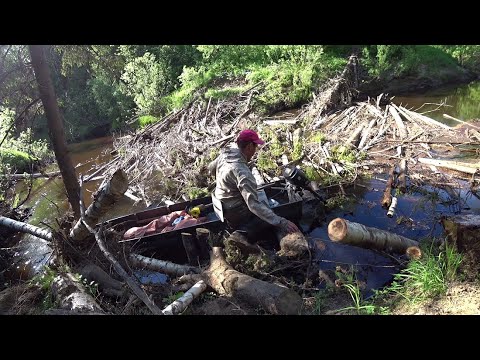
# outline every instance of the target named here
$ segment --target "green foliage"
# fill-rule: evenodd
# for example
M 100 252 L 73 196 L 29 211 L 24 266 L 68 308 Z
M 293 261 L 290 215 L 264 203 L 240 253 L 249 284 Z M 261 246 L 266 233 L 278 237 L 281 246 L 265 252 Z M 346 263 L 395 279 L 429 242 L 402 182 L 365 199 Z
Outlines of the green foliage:
M 261 82 L 265 85 L 254 101 L 258 107 L 267 111 L 282 107 L 292 107 L 306 101 L 316 87 L 344 65 L 346 61 L 331 54 L 323 54 L 322 46 L 288 45 L 277 46 L 251 45 L 205 45 L 196 47 L 203 57 L 195 67 L 185 67 L 180 77 L 181 88 L 175 93 L 162 100 L 163 104 L 170 109 L 179 107 L 191 100 L 192 95 L 204 87 L 208 86 L 217 79 L 231 80 L 238 79 L 248 82 L 248 87 Z M 208 97 L 212 96 L 221 98 L 237 94 L 241 89 L 216 89 L 213 85 L 211 90 L 204 96 Z
M 140 116 L 138 120 L 138 125 L 141 129 L 147 126 L 148 125 L 158 122 L 159 120 L 158 118 L 150 115 L 143 115 L 145 116 Z
M 337 145 L 332 147 L 331 152 L 331 156 L 333 160 L 333 161 L 345 163 L 349 163 L 353 164 L 365 157 L 365 154 L 357 152 L 356 150 L 351 147 L 341 145 Z
M 338 194 L 338 195 L 328 198 L 325 203 L 325 206 L 327 210 L 333 210 L 339 208 L 343 208 L 349 203 L 350 199 L 344 195 L 342 194 Z
M 318 181 L 322 179 L 321 175 L 314 167 L 310 166 L 307 166 L 303 169 L 305 174 L 310 181 Z
M 239 94 L 245 91 L 247 87 L 241 86 L 239 87 L 228 87 L 220 89 L 208 89 L 203 97 L 207 98 L 211 98 L 210 97 L 214 100 L 223 99 L 231 97 Z
M 390 286 L 383 290 L 378 292 L 377 297 L 385 297 L 393 294 L 405 299 L 408 303 L 413 304 L 420 302 L 433 297 L 445 294 L 449 283 L 455 279 L 457 273 L 463 257 L 456 250 L 454 246 L 445 243 L 445 248 L 441 250 L 434 248 L 432 244 L 429 248 L 422 247 L 422 258 L 410 261 L 406 269 L 402 270 L 399 274 L 395 275 L 394 280 Z
M 467 68 L 477 72 L 480 70 L 480 45 L 437 45 L 433 47 L 435 47 L 440 49 L 444 51 L 448 54 L 457 60 L 459 64 Z
M 11 149 L 4 149 L 0 148 L 0 162 L 8 165 L 12 168 L 16 170 L 16 172 L 22 173 L 25 172 L 29 172 L 30 164 L 37 159 L 24 152 L 19 151 Z
M 362 48 L 363 63 L 368 69 L 370 75 L 387 79 L 404 76 L 418 76 L 422 77 L 431 76 L 444 76 L 444 69 L 452 68 L 456 68 L 456 62 L 454 58 L 443 49 L 437 46 L 427 45 L 370 45 Z
M 43 271 L 39 274 L 35 275 L 29 282 L 29 286 L 38 286 L 43 291 L 44 295 L 42 302 L 42 310 L 46 310 L 54 307 L 54 298 L 52 293 L 51 288 L 53 281 L 57 275 L 57 272 L 48 266 L 45 266 Z
M 190 199 L 195 199 L 208 196 L 209 194 L 207 188 L 200 188 L 193 186 L 186 189 L 187 193 Z
M 171 304 L 172 303 L 177 300 L 184 295 L 184 292 L 180 292 L 182 291 L 174 293 L 173 293 L 169 295 L 169 296 L 162 299 L 162 302 L 167 306 Z
M 326 135 L 319 131 L 314 131 L 310 136 L 308 141 L 311 143 L 317 143 L 322 144 L 326 139 Z

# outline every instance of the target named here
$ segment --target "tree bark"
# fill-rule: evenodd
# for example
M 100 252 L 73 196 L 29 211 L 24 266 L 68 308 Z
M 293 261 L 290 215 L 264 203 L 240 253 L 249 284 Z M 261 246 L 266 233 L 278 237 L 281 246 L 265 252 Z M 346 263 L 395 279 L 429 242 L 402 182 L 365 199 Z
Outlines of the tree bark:
M 214 247 L 211 253 L 211 261 L 210 266 L 202 275 L 205 282 L 221 295 L 228 295 L 255 307 L 260 307 L 272 314 L 300 314 L 303 303 L 302 298 L 294 291 L 284 286 L 263 281 L 241 273 L 233 269 L 225 260 L 222 248 Z
M 52 233 L 48 230 L 44 229 L 25 223 L 14 220 L 6 217 L 0 216 L 0 225 L 2 225 L 16 230 L 21 232 L 28 233 L 48 241 L 52 241 Z
M 404 254 L 409 247 L 414 246 L 419 246 L 418 242 L 390 232 L 366 226 L 340 218 L 336 218 L 329 223 L 328 230 L 328 234 L 330 239 L 335 242 L 339 242 L 369 249 L 383 250 L 389 252 Z
M 164 315 L 174 315 L 179 313 L 185 310 L 190 303 L 203 292 L 207 289 L 207 286 L 203 280 L 200 280 L 190 289 L 182 296 L 169 305 L 162 311 Z
M 94 200 L 85 213 L 85 221 L 93 228 L 94 228 L 98 219 L 116 202 L 121 198 L 128 187 L 128 181 L 127 176 L 122 169 L 118 169 L 113 175 L 109 182 L 103 182 L 104 186 L 101 187 L 94 196 Z M 75 241 L 81 241 L 91 235 L 80 218 L 70 232 L 70 237 Z
M 200 271 L 194 267 L 176 264 L 171 262 L 157 259 L 151 258 L 136 254 L 131 254 L 129 258 L 133 267 L 140 268 L 147 268 L 156 271 L 175 276 L 181 276 L 185 274 L 192 273 L 197 273 Z
M 64 128 L 62 119 L 55 94 L 43 46 L 41 45 L 29 45 L 31 60 L 38 86 L 40 95 L 47 119 L 50 139 L 51 139 L 54 151 L 63 180 L 69 202 L 73 210 L 76 219 L 80 219 L 79 196 L 79 185 L 77 180 L 74 166 L 70 157 L 65 138 Z

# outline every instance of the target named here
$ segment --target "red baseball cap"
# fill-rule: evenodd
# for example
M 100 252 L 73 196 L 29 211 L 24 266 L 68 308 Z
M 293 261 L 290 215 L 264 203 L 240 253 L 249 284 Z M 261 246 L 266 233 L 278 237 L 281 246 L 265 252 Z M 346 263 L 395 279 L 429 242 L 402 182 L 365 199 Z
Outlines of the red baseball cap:
M 240 132 L 237 138 L 237 141 L 250 141 L 256 144 L 261 145 L 265 144 L 265 143 L 259 136 L 256 132 L 250 129 L 245 129 Z

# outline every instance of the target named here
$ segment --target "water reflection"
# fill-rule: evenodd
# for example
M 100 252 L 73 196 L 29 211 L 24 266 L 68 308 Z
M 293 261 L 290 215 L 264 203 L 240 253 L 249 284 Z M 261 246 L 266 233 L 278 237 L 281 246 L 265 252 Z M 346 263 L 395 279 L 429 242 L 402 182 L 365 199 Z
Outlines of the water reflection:
M 397 106 L 401 104 L 406 107 L 415 110 L 419 108 L 421 113 L 428 112 L 425 115 L 442 122 L 450 126 L 455 126 L 459 124 L 458 122 L 444 118 L 443 115 L 444 113 L 459 119 L 466 121 L 480 117 L 480 81 L 474 81 L 469 84 L 463 85 L 446 86 L 420 94 L 411 94 L 403 96 L 397 96 L 392 100 Z M 446 104 L 437 110 L 439 104 Z

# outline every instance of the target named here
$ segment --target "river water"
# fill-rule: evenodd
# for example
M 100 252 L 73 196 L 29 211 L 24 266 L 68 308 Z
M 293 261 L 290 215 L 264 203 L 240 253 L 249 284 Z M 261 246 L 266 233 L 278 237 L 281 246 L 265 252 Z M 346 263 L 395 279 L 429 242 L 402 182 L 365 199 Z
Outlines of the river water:
M 442 87 L 419 94 L 412 94 L 401 96 L 396 96 L 393 100 L 394 103 L 422 113 L 434 119 L 442 122 L 450 126 L 457 126 L 459 123 L 453 120 L 446 119 L 442 114 L 447 114 L 461 120 L 466 121 L 480 118 L 480 81 L 475 81 L 461 86 L 455 85 L 451 85 Z
M 466 208 L 476 211 L 480 209 L 480 201 L 467 193 L 463 193 L 466 202 L 452 206 L 441 202 L 431 203 L 426 202 L 424 196 L 417 194 L 406 195 L 399 198 L 397 217 L 389 218 L 379 204 L 385 184 L 378 180 L 373 179 L 353 188 L 352 193 L 358 200 L 354 206 L 347 210 L 341 208 L 329 215 L 327 223 L 314 229 L 308 234 L 310 243 L 315 249 L 314 260 L 320 262 L 323 269 L 334 269 L 337 264 L 357 267 L 358 274 L 365 283 L 366 294 L 388 283 L 399 269 L 391 259 L 368 250 L 340 244 L 334 244 L 328 239 L 327 230 L 328 221 L 337 216 L 369 226 L 391 231 L 417 240 L 427 236 L 438 236 L 443 231 L 438 221 L 438 214 L 452 214 Z M 452 126 L 458 125 L 458 123 L 444 118 L 442 114 L 445 113 L 465 121 L 480 117 L 480 82 L 474 82 L 466 85 L 440 88 L 423 93 L 394 97 L 394 102 L 413 109 L 422 107 L 419 111 L 429 111 L 428 116 Z M 68 207 L 61 177 L 53 179 L 36 179 L 31 198 L 25 205 L 32 208 L 32 216 L 28 223 L 44 227 L 43 223 L 56 227 L 56 219 L 64 215 Z M 104 137 L 68 146 L 74 165 L 83 164 L 77 168 L 77 175 L 90 173 L 111 159 L 112 137 Z M 18 262 L 18 269 L 28 277 L 34 273 L 49 261 L 51 254 L 47 245 L 27 234 L 22 240 L 17 252 Z M 125 197 L 104 218 L 110 218 L 130 213 L 144 208 L 145 204 L 140 203 L 134 206 L 133 201 Z M 87 207 L 91 202 L 91 196 L 98 188 L 100 181 L 93 181 L 86 184 L 84 200 Z M 306 205 L 302 222 L 303 230 L 307 229 L 311 220 L 311 213 Z M 282 118 L 297 114 L 294 110 L 271 118 Z M 33 262 L 24 259 L 27 256 L 38 259 Z M 18 185 L 18 192 L 24 191 L 23 185 Z M 431 111 L 438 108 L 438 104 L 444 104 L 439 110 Z

